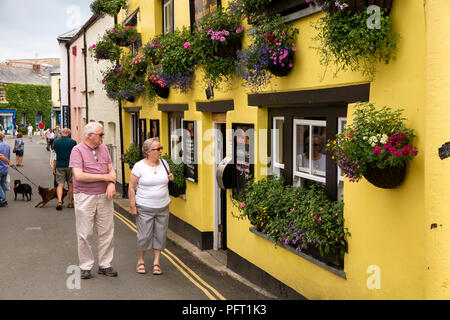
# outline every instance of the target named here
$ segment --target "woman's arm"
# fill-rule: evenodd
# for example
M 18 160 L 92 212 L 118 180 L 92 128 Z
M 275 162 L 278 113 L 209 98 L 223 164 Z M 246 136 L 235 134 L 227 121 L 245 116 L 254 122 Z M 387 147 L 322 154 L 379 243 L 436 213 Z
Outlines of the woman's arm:
M 128 192 L 128 196 L 130 203 L 130 213 L 133 215 L 137 215 L 136 201 L 134 200 L 136 199 L 135 192 L 138 184 L 139 178 L 132 173 L 130 175 Z

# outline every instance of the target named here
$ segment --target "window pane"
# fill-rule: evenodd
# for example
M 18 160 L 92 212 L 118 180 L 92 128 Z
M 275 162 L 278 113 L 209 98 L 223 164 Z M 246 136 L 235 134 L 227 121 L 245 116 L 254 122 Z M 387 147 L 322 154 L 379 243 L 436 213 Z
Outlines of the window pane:
M 277 130 L 276 133 L 277 140 L 276 144 L 277 148 L 276 153 L 276 162 L 281 164 L 284 163 L 283 154 L 283 145 L 284 135 L 283 130 L 284 120 L 282 119 L 277 119 L 276 122 L 275 129 Z

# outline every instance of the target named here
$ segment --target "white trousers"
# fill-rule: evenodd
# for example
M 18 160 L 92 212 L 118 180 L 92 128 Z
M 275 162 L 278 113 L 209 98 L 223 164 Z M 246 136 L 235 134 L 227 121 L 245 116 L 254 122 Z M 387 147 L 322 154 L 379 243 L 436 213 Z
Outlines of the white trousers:
M 74 196 L 74 204 L 76 220 L 76 229 L 78 241 L 78 245 L 79 267 L 83 270 L 91 270 L 94 265 L 94 258 L 91 245 L 94 227 L 96 228 L 98 239 L 98 250 L 99 268 L 110 268 L 113 259 L 114 245 L 113 243 L 114 225 L 113 200 L 108 199 L 106 194 L 94 195 L 90 195 L 82 193 L 76 193 Z

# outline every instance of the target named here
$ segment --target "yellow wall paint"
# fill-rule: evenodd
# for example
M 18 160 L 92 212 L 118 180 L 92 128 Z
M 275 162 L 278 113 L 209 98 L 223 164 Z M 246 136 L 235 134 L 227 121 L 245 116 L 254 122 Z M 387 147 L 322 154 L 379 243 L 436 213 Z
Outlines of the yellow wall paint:
M 420 154 L 409 164 L 405 181 L 397 190 L 378 189 L 364 180 L 358 183 L 345 182 L 344 217 L 352 237 L 348 239 L 349 253 L 345 255 L 345 280 L 318 266 L 249 232 L 249 223 L 232 217 L 237 211 L 230 202 L 231 191 L 227 192 L 227 226 L 228 248 L 308 298 L 313 299 L 418 299 L 433 297 L 449 297 L 447 288 L 450 284 L 448 256 L 446 249 L 450 236 L 446 228 L 429 231 L 430 223 L 439 222 L 448 225 L 448 202 L 442 201 L 449 193 L 450 159 L 442 161 L 436 157 L 437 149 L 444 142 L 443 132 L 448 132 L 450 113 L 448 106 L 450 87 L 448 56 L 448 0 L 425 1 L 428 14 L 424 15 L 424 0 L 393 1 L 391 16 L 395 30 L 401 37 L 396 61 L 378 65 L 376 78 L 371 84 L 370 101 L 381 107 L 403 108 L 408 126 L 415 130 L 417 137 L 414 142 Z M 313 47 L 315 43 L 311 39 L 316 33 L 311 23 L 323 15 L 315 14 L 292 23 L 299 29 L 295 65 L 290 75 L 283 78 L 275 78 L 264 92 L 302 90 L 368 83 L 359 73 L 346 71 L 335 77 L 331 68 L 322 80 L 324 70 Z M 201 231 L 213 231 L 213 165 L 200 164 L 198 169 L 199 179 L 197 183 L 187 182 L 186 200 L 172 198 L 171 213 Z M 234 99 L 235 109 L 227 112 L 226 129 L 232 129 L 232 123 L 253 123 L 256 130 L 268 128 L 267 109 L 248 106 L 247 96 L 250 92 L 241 86 L 239 79 L 235 78 L 229 91 L 215 89 L 215 100 Z M 195 120 L 199 122 L 198 141 L 200 150 L 205 150 L 212 141 L 202 133 L 214 126 L 210 114 L 196 111 L 196 102 L 206 102 L 204 85 L 201 80 L 201 71 L 197 71 L 195 84 L 189 94 L 179 94 L 172 89 L 169 98 L 162 103 L 189 103 L 189 110 L 184 113 L 184 120 Z M 144 97 L 133 105 L 142 105 L 141 117 L 159 119 L 162 144 L 168 147 L 168 113 L 162 113 Z M 189 11 L 186 3 L 175 0 L 175 27 L 189 26 Z M 367 268 L 372 265 L 380 266 L 381 274 L 381 288 L 372 290 L 367 288 Z M 143 39 L 151 39 L 160 22 L 142 24 Z M 147 8 L 141 15 L 161 14 L 155 1 L 148 1 Z M 264 175 L 266 165 L 259 160 L 255 165 L 255 174 L 258 179 Z M 129 117 L 124 113 L 124 134 L 125 148 L 129 140 Z M 255 156 L 266 147 L 265 142 L 256 135 Z M 135 5 L 146 1 L 130 0 L 130 4 Z M 349 121 L 352 114 L 352 104 L 348 110 Z M 445 46 L 439 47 L 443 38 Z M 426 271 L 426 266 L 431 266 L 430 271 Z M 429 48 L 426 52 L 426 38 Z M 432 176 L 425 176 L 428 171 Z
M 448 249 L 450 241 L 450 208 L 450 157 L 442 161 L 438 155 L 438 149 L 446 142 L 450 141 L 449 131 L 450 123 L 450 66 L 449 62 L 450 52 L 450 21 L 448 17 L 450 10 L 450 2 L 445 0 L 427 0 L 425 3 L 427 26 L 426 98 L 425 103 L 426 112 L 425 123 L 426 130 L 425 167 L 426 177 L 425 181 L 426 215 L 424 227 L 425 233 L 425 248 L 427 255 L 425 268 L 426 294 L 426 299 L 450 299 L 450 258 Z M 437 224 L 436 228 L 431 228 L 431 224 Z

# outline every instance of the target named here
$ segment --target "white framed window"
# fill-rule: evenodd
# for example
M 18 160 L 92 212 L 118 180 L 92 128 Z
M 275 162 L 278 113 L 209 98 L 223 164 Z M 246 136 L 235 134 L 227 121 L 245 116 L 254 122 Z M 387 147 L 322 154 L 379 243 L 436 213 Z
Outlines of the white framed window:
M 344 177 L 342 171 L 338 165 L 337 170 L 338 170 L 337 177 L 337 196 L 339 201 L 343 201 L 344 193 Z M 338 133 L 342 133 L 346 128 L 347 122 L 347 118 L 345 117 L 339 117 L 338 120 Z
M 174 117 L 170 117 L 169 120 L 170 143 L 170 156 L 174 162 L 178 163 L 182 161 L 183 148 L 182 143 L 182 130 L 183 118 Z
M 294 119 L 293 128 L 293 181 L 294 185 L 304 187 L 307 182 L 314 182 L 326 185 L 326 156 L 323 152 L 326 134 L 326 120 Z
M 0 85 L 0 103 L 8 103 L 6 99 L 6 91 L 3 85 Z
M 173 31 L 174 29 L 174 23 L 173 4 L 173 0 L 164 0 L 163 3 L 163 33 L 167 33 Z
M 281 169 L 284 169 L 283 145 L 284 133 L 284 117 L 274 117 L 272 127 L 272 166 L 271 170 L 274 175 L 281 176 Z

